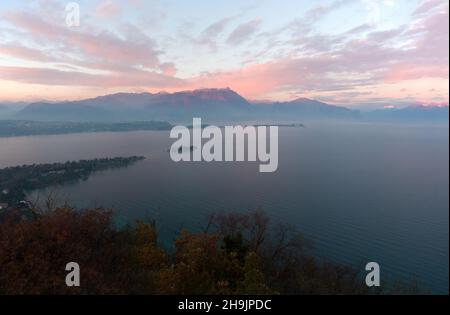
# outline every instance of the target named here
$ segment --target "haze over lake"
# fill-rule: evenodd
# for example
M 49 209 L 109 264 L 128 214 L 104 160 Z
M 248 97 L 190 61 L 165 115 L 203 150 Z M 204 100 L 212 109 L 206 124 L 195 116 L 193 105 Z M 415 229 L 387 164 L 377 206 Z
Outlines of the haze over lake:
M 99 173 L 80 183 L 63 185 L 57 189 L 59 198 L 71 201 L 80 207 L 101 205 L 116 210 L 120 222 L 149 218 L 156 219 L 162 243 L 168 246 L 176 232 L 183 228 L 198 229 L 207 215 L 213 212 L 264 209 L 274 222 L 289 223 L 314 240 L 317 254 L 338 261 L 358 266 L 373 261 L 380 263 L 383 277 L 406 279 L 416 278 L 423 287 L 437 293 L 448 293 L 449 231 L 449 145 L 449 126 L 423 125 L 401 125 L 350 123 L 308 123 L 305 128 L 280 128 L 279 167 L 276 173 L 258 173 L 258 163 L 173 163 L 167 151 L 172 142 L 167 131 L 146 131 L 119 133 L 100 133 L 4 138 L 0 139 L 0 168 L 14 165 L 121 156 L 144 155 L 147 159 L 127 168 Z M 30 198 L 47 195 L 48 190 L 31 194 Z

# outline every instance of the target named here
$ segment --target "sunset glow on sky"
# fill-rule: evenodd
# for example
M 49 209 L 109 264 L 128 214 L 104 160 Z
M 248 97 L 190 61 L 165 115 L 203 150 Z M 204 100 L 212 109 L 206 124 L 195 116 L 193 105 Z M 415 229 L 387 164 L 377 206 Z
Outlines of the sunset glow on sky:
M 229 87 L 251 100 L 289 100 L 300 97 L 313 98 L 332 103 L 354 106 L 369 103 L 391 104 L 414 102 L 435 105 L 448 105 L 449 91 L 449 0 L 337 0 L 311 1 L 289 0 L 229 0 L 225 1 L 189 0 L 77 1 L 80 10 L 80 27 L 67 27 L 65 6 L 69 1 L 45 0 L 25 1 L 1 0 L 0 7 L 0 101 L 72 100 L 119 92 L 150 92 L 187 90 L 196 88 Z

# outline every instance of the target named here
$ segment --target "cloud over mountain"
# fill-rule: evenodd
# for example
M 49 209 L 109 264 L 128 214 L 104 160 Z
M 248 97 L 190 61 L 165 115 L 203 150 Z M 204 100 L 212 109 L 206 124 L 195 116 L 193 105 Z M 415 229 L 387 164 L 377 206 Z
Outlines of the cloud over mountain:
M 178 91 L 188 89 L 209 88 L 229 86 L 249 99 L 291 100 L 300 97 L 331 99 L 350 104 L 371 102 L 382 98 L 413 102 L 442 102 L 448 99 L 449 27 L 448 1 L 437 0 L 381 2 L 374 7 L 376 15 L 361 1 L 302 2 L 289 0 L 276 4 L 276 11 L 272 4 L 259 2 L 250 7 L 227 2 L 217 7 L 211 3 L 192 4 L 169 1 L 163 5 L 159 0 L 148 2 L 94 1 L 82 5 L 81 25 L 77 28 L 70 28 L 65 25 L 64 13 L 65 3 L 59 0 L 37 1 L 8 8 L 0 7 L 1 22 L 0 27 L 0 85 L 3 99 L 24 99 L 26 95 L 37 98 L 61 99 L 68 95 L 82 98 L 121 91 L 136 92 Z M 377 23 L 368 23 L 375 18 L 379 19 Z

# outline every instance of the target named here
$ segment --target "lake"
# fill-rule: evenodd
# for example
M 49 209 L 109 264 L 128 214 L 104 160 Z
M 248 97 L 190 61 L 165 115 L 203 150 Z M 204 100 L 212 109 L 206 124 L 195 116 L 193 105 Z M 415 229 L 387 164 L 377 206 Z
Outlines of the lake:
M 357 123 L 310 123 L 304 128 L 281 128 L 279 143 L 279 167 L 276 173 L 258 173 L 259 163 L 173 163 L 167 151 L 172 142 L 167 131 L 156 131 L 113 133 L 101 133 L 5 138 L 0 139 L 0 168 L 14 165 L 121 156 L 144 155 L 147 159 L 127 168 L 96 173 L 86 181 L 53 189 L 59 198 L 72 202 L 80 207 L 97 206 L 110 207 L 117 211 L 118 218 L 124 221 L 149 218 L 156 219 L 162 243 L 168 245 L 181 228 L 198 229 L 208 214 L 215 212 L 263 209 L 275 223 L 289 223 L 314 241 L 317 255 L 357 266 L 372 261 L 379 262 L 382 272 L 382 279 L 417 279 L 422 287 L 437 293 L 448 294 L 449 236 L 449 126 L 423 125 L 384 125 Z M 48 191 L 33 192 L 30 197 L 45 196 Z

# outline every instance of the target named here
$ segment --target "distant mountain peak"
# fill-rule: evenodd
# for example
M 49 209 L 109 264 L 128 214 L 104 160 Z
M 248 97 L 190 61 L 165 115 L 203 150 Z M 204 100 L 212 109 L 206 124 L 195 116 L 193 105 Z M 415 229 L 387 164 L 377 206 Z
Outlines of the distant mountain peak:
M 203 89 L 195 90 L 192 92 L 194 95 L 198 95 L 202 98 L 206 99 L 210 99 L 224 101 L 230 98 L 236 98 L 236 97 L 240 98 L 243 100 L 245 99 L 236 92 L 228 88 L 223 89 L 213 88 L 206 88 L 208 89 Z
M 301 97 L 297 98 L 290 102 L 306 102 L 311 101 L 315 101 L 317 100 L 307 98 L 305 97 Z
M 167 103 L 167 105 L 182 105 L 186 107 L 192 106 L 195 107 L 203 105 L 224 104 L 231 106 L 248 106 L 249 104 L 245 98 L 244 98 L 236 92 L 228 88 L 204 88 L 200 89 L 180 91 L 178 92 L 163 94 L 156 94 L 150 105 L 157 104 Z
M 230 94 L 239 95 L 237 92 L 227 87 L 228 88 L 203 88 L 191 90 L 187 90 L 178 92 L 171 93 L 173 94 L 176 94 L 181 93 L 198 95 L 201 94 L 213 94 L 211 95 L 218 94 Z

